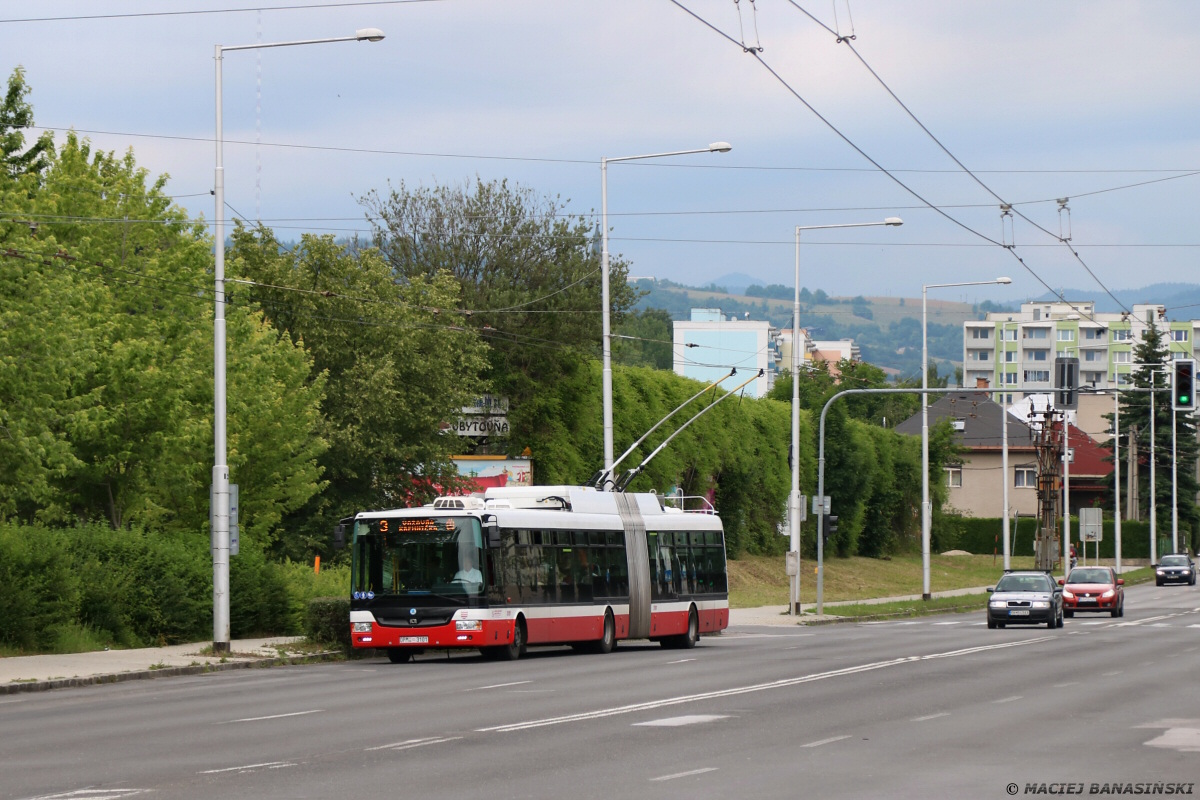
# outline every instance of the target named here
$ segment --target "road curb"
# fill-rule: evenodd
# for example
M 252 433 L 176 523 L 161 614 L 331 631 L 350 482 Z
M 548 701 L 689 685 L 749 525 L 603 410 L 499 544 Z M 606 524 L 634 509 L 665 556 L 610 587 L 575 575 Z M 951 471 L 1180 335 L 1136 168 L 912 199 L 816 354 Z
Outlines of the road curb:
M 341 651 L 325 651 L 301 656 L 292 656 L 248 659 L 243 660 L 182 666 L 166 667 L 90 676 L 14 682 L 0 686 L 0 696 L 28 692 L 48 691 L 54 689 L 67 688 L 178 676 L 193 675 L 239 669 L 262 668 L 334 661 L 345 658 Z

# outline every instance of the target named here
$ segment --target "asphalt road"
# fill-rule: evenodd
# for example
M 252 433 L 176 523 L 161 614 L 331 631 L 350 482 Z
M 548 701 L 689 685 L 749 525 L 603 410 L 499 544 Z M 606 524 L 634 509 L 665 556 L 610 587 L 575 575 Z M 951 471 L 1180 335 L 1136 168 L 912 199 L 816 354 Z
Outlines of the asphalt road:
M 1165 781 L 1200 794 L 1200 590 L 1193 587 L 1131 587 L 1124 618 L 1076 616 L 1061 630 L 1016 626 L 988 631 L 981 612 L 904 621 L 812 627 L 739 627 L 686 652 L 626 642 L 608 656 L 576 654 L 564 648 L 537 650 L 516 663 L 486 662 L 474 655 L 428 655 L 410 664 L 392 665 L 383 659 L 232 672 L 0 697 L 0 798 L 115 798 L 141 795 L 192 800 L 219 795 L 236 798 L 676 798 L 995 798 L 1055 793 L 1089 795 L 1094 790 Z

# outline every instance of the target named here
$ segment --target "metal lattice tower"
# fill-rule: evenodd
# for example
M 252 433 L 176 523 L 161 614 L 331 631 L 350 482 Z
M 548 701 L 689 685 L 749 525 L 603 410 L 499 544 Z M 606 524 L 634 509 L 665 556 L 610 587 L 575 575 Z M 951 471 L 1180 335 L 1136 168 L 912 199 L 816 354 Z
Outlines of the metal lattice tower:
M 1039 523 L 1035 541 L 1035 568 L 1041 570 L 1052 570 L 1060 557 L 1060 494 L 1062 486 L 1061 463 L 1064 413 L 1048 407 L 1039 414 L 1041 418 L 1035 438 L 1035 445 L 1038 465 L 1037 482 L 1038 512 Z

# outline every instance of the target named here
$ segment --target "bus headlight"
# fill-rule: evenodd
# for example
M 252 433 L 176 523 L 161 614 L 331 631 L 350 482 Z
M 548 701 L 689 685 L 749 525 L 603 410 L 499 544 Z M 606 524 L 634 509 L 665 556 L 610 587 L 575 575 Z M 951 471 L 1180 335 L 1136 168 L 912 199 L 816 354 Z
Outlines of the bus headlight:
M 477 631 L 481 630 L 481 620 L 456 620 L 456 631 Z
M 372 629 L 372 623 L 368 622 L 354 622 L 352 625 L 352 629 L 354 633 L 370 633 Z

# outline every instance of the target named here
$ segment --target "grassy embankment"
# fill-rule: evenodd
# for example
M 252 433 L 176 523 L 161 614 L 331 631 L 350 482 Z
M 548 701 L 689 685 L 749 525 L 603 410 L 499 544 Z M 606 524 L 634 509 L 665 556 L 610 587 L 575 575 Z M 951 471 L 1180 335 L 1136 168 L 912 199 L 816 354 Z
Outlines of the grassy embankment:
M 834 558 L 826 561 L 824 572 L 824 602 L 830 603 L 922 594 L 923 570 L 920 554 L 897 556 L 885 560 L 856 557 L 847 559 Z M 781 556 L 763 557 L 748 556 L 729 562 L 730 605 L 736 609 L 773 605 L 786 606 L 788 601 L 788 581 Z M 932 555 L 930 567 L 931 592 L 995 585 L 1003 571 L 1002 560 L 989 555 L 952 556 Z M 928 613 L 953 609 L 983 608 L 987 594 L 935 598 L 926 602 L 908 600 L 882 604 L 862 604 L 840 605 L 826 609 L 827 613 L 849 616 Z M 805 560 L 801 567 L 801 603 L 816 603 L 815 561 Z M 1121 575 L 1128 585 L 1150 579 L 1153 575 L 1148 567 Z M 1011 560 L 1013 569 L 1033 568 L 1033 557 L 1016 557 Z

